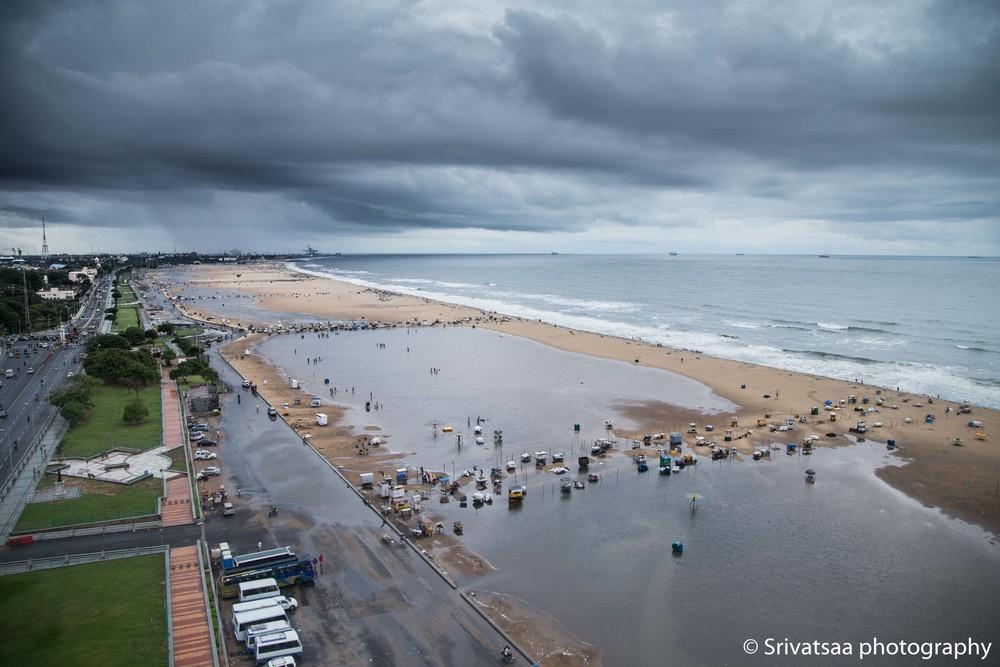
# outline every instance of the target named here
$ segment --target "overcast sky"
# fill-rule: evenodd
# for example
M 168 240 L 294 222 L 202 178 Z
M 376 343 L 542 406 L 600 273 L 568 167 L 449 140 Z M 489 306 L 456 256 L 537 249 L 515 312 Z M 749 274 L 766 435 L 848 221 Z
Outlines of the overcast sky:
M 329 252 L 596 252 L 775 252 L 1000 254 L 1000 3 L 985 0 L 942 2 L 907 0 L 607 2 L 456 2 L 182 0 L 127 2 L 3 0 L 0 11 L 0 254 L 15 246 L 38 253 L 44 216 L 52 251 L 204 249 L 301 250 L 307 243 Z

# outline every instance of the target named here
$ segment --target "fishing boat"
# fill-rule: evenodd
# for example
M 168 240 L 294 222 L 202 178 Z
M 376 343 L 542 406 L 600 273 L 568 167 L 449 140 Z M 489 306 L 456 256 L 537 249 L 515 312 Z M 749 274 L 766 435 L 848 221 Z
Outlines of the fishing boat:
M 484 438 L 480 437 L 476 437 L 475 440 L 475 444 L 478 445 L 483 445 L 484 443 Z
M 600 481 L 600 475 L 596 473 L 589 473 L 588 476 L 588 482 L 596 482 Z
M 576 489 L 583 489 L 585 488 L 585 484 L 580 480 L 575 480 L 573 483 L 573 487 Z
M 614 428 L 614 421 L 611 419 L 606 419 L 605 422 L 605 428 L 609 430 Z
M 547 451 L 536 451 L 535 454 L 535 459 L 536 465 L 545 465 L 547 460 L 547 455 L 548 457 Z
M 514 471 L 516 468 L 516 462 L 512 460 L 506 463 L 506 467 L 507 471 Z
M 674 541 L 671 546 L 672 553 L 679 555 L 683 553 L 684 546 L 682 542 L 678 541 Z
M 565 479 L 561 484 L 561 492 L 566 495 L 570 494 L 572 490 L 573 486 L 571 480 Z
M 481 426 L 477 424 L 473 429 L 475 434 L 481 434 L 482 432 L 482 428 Z
M 563 462 L 565 458 L 565 454 L 562 452 L 557 452 L 552 454 L 552 460 L 555 464 L 555 462 Z
M 530 463 L 531 459 L 531 454 L 527 453 L 523 453 L 520 458 L 521 458 L 522 463 Z

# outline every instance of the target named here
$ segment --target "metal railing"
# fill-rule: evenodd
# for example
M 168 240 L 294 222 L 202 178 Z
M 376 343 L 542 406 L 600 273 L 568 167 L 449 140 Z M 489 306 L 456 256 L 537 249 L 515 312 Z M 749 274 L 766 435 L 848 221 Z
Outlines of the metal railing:
M 128 549 L 110 550 L 79 554 L 70 554 L 17 561 L 0 562 L 0 575 L 7 575 L 23 572 L 54 568 L 140 556 L 157 554 L 169 551 L 169 545 L 154 545 Z
M 164 551 L 164 594 L 167 631 L 168 667 L 174 667 L 173 629 L 172 616 L 172 604 L 170 574 L 170 552 L 168 547 Z
M 58 414 L 58 410 L 54 410 L 49 411 L 42 424 L 36 428 L 33 438 L 18 461 L 12 464 L 11 472 L 0 486 L 0 502 L 6 497 L 29 462 L 36 448 L 44 438 L 49 428 Z M 60 432 L 58 440 L 61 440 L 62 435 Z

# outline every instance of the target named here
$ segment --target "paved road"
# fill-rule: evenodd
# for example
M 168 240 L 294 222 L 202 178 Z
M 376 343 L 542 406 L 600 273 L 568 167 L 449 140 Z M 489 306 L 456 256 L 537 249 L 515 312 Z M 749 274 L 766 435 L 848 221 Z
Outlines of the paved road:
M 316 588 L 301 592 L 303 607 L 296 620 L 308 649 L 347 665 L 422 665 L 491 664 L 497 661 L 504 640 L 461 599 L 458 594 L 409 548 L 383 545 L 378 537 L 384 532 L 381 521 L 331 469 L 284 422 L 268 420 L 263 404 L 246 390 L 235 389 L 241 397 L 227 396 L 220 425 L 225 436 L 219 448 L 223 477 L 207 483 L 213 487 L 222 482 L 230 492 L 241 488 L 243 496 L 230 498 L 237 507 L 236 522 L 209 513 L 205 531 L 211 544 L 226 540 L 238 551 L 255 550 L 257 540 L 268 546 L 290 545 L 299 553 L 324 556 L 325 568 Z M 224 381 L 239 388 L 242 380 L 213 351 L 209 355 Z M 266 507 L 272 503 L 280 508 L 277 517 L 267 518 Z
M 7 410 L 7 417 L 0 419 L 0 483 L 7 479 L 18 463 L 27 453 L 28 447 L 38 434 L 40 428 L 56 410 L 47 400 L 48 393 L 63 387 L 69 372 L 78 373 L 81 366 L 77 360 L 81 351 L 75 344 L 64 345 L 56 341 L 43 341 L 36 338 L 28 341 L 17 341 L 9 345 L 2 361 L 3 385 L 0 389 L 0 408 Z M 95 327 L 103 315 L 103 299 L 101 295 L 106 289 L 96 285 L 74 322 L 81 331 Z M 5 378 L 7 369 L 14 370 L 15 378 Z
M 282 421 L 271 421 L 249 391 L 238 389 L 227 397 L 218 425 L 224 435 L 217 449 L 223 476 L 201 483 L 210 490 L 224 483 L 237 509 L 236 517 L 224 518 L 219 511 L 207 513 L 204 531 L 210 546 L 226 540 L 238 552 L 255 550 L 259 541 L 264 546 L 289 545 L 298 553 L 324 557 L 324 567 L 316 586 L 296 592 L 302 606 L 294 620 L 304 640 L 306 665 L 318 661 L 349 665 L 500 665 L 499 650 L 505 640 L 461 599 L 459 595 L 409 548 L 383 545 L 378 537 L 384 532 L 380 520 L 328 466 Z M 0 560 L 11 560 L 166 543 L 175 546 L 192 543 L 200 534 L 202 526 L 188 526 L 136 533 L 85 537 L 0 549 Z M 212 351 L 211 362 L 228 385 L 240 388 L 241 378 Z M 273 503 L 281 509 L 276 517 L 267 518 L 266 507 Z M 173 312 L 172 304 L 154 297 L 167 311 Z

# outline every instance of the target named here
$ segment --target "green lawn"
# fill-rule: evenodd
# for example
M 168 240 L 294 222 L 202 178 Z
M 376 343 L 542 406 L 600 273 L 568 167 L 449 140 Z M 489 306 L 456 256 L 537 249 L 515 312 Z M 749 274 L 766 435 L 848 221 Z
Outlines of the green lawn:
M 194 374 L 180 379 L 179 384 L 182 390 L 185 390 L 202 385 L 209 384 L 209 382 L 203 375 Z
M 117 311 L 116 317 L 112 326 L 112 332 L 116 333 L 121 332 L 130 327 L 139 327 L 139 322 L 138 309 L 135 307 L 120 307 Z
M 68 430 L 60 445 L 63 455 L 88 457 L 118 446 L 145 450 L 160 445 L 162 412 L 159 382 L 138 390 L 138 394 L 149 409 L 149 416 L 143 423 L 136 425 L 126 425 L 122 420 L 122 414 L 125 403 L 132 398 L 133 392 L 126 388 L 105 385 L 97 386 L 93 395 L 94 405 L 85 419 Z
M 184 450 L 184 446 L 180 446 L 169 451 L 165 454 L 171 459 L 171 465 L 169 469 L 182 472 L 187 470 Z
M 163 555 L 152 555 L 4 576 L 0 580 L 0 664 L 33 667 L 80 665 L 100 665 L 104 667 L 167 664 L 166 616 L 163 583 L 165 579 Z
M 180 327 L 175 330 L 174 335 L 178 337 L 183 337 L 197 335 L 203 333 L 203 328 L 198 326 L 188 326 L 184 327 Z
M 102 482 L 88 481 L 84 491 L 76 498 L 48 502 L 28 503 L 15 527 L 15 532 L 28 532 L 42 529 L 152 514 L 156 509 L 156 498 L 162 495 L 162 483 L 159 479 L 149 478 L 130 485 Z M 55 475 L 45 475 L 39 484 L 39 488 L 52 486 Z

